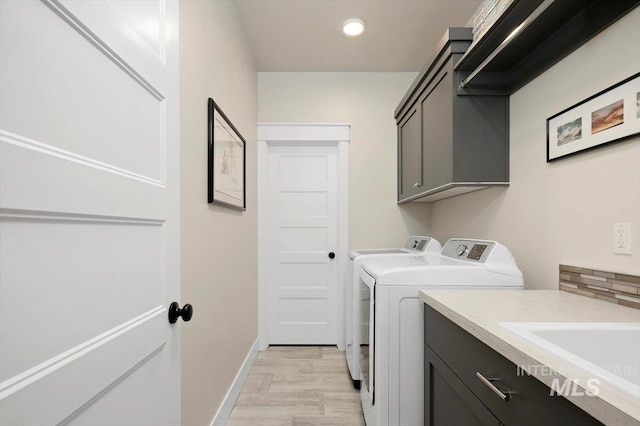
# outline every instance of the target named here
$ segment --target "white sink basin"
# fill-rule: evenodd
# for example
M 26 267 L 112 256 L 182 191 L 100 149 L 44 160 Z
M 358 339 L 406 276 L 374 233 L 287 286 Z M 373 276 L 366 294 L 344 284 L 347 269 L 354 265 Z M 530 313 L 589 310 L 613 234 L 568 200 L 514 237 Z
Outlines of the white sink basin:
M 601 381 L 605 381 L 627 392 L 640 399 L 640 323 L 585 323 L 505 322 L 500 325 L 527 340 L 543 348 L 568 361 L 577 369 Z M 570 376 L 572 371 L 567 371 Z

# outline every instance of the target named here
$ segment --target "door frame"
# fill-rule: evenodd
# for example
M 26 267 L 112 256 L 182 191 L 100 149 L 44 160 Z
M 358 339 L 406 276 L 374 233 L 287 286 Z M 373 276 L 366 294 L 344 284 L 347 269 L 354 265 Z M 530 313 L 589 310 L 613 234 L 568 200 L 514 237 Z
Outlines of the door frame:
M 267 163 L 270 146 L 336 146 L 338 157 L 338 245 L 336 252 L 338 279 L 336 290 L 337 328 L 336 333 L 338 350 L 345 351 L 345 285 L 344 278 L 349 245 L 348 216 L 349 188 L 349 158 L 350 124 L 275 123 L 258 123 L 257 130 L 257 186 L 258 230 L 258 332 L 259 350 L 265 350 L 268 346 L 268 302 L 269 290 L 267 256 L 268 251 L 267 228 L 267 182 L 268 176 Z

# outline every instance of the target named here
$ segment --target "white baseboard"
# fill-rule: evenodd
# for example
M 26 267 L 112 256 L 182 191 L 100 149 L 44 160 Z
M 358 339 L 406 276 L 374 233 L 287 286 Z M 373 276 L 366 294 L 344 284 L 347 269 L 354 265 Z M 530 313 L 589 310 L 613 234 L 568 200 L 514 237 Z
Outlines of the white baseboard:
M 234 405 L 256 357 L 259 351 L 258 344 L 258 339 L 256 339 L 245 359 L 225 397 L 218 409 L 210 425 L 211 426 L 224 426 L 228 420 Z

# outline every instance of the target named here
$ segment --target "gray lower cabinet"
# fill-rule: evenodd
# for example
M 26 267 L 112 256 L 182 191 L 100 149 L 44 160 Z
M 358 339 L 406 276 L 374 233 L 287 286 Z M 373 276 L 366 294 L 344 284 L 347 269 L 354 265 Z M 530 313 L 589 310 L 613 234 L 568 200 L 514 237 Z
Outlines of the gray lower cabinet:
M 425 380 L 425 425 L 462 425 L 473 426 L 490 425 L 501 426 L 500 422 L 447 366 L 429 347 L 425 344 L 425 364 L 424 368 Z
M 550 396 L 550 388 L 536 379 L 523 373 L 511 362 L 427 305 L 425 309 L 424 385 L 425 405 L 425 425 L 432 426 L 477 425 L 535 426 L 600 425 L 602 424 L 562 396 Z M 495 391 L 479 377 L 478 373 L 489 380 Z M 498 393 L 508 397 L 504 400 Z
M 395 116 L 398 127 L 398 202 L 416 201 L 430 201 L 455 195 L 488 186 L 508 184 L 508 98 L 502 94 L 477 96 L 457 96 L 459 78 L 453 67 L 471 43 L 471 30 L 467 28 L 450 28 L 442 39 L 433 56 L 416 79 L 396 110 Z

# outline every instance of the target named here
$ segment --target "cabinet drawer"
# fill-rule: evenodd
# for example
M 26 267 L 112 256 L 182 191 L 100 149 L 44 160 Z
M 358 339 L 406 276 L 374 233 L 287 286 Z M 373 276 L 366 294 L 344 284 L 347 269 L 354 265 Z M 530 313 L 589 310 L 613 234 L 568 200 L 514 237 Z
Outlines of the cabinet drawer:
M 561 396 L 550 396 L 550 388 L 533 377 L 517 371 L 517 366 L 430 307 L 425 304 L 425 342 L 431 349 L 504 425 L 552 425 L 565 426 L 570 424 L 591 425 L 600 425 L 601 423 Z M 508 400 L 503 400 L 485 383 L 476 374 L 481 373 L 485 378 L 500 378 L 492 383 L 498 389 L 513 392 Z
M 424 426 L 454 425 L 475 426 L 500 426 L 500 422 L 431 349 L 428 345 L 424 345 L 424 351 L 425 359 L 424 363 L 425 383 L 424 393 L 425 397 L 424 406 Z

